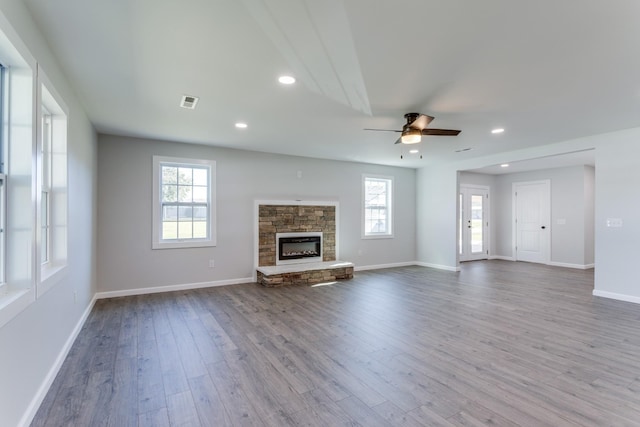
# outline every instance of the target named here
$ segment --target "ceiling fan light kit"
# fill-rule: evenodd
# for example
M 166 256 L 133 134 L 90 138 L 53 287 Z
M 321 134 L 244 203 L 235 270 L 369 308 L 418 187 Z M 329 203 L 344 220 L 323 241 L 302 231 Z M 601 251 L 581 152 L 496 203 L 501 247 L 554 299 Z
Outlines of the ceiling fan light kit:
M 412 128 L 407 125 L 405 125 L 400 139 L 402 144 L 413 144 L 420 143 L 422 134 L 421 130 L 419 129 Z

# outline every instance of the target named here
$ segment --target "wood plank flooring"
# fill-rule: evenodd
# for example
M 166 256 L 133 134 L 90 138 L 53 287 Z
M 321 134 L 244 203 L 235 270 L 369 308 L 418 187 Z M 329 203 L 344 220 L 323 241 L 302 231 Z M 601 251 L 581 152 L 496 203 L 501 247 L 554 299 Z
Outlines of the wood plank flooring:
M 31 425 L 36 426 L 387 426 L 640 426 L 640 305 L 592 297 L 593 272 L 502 261 L 464 263 L 459 273 L 414 267 L 358 272 L 353 280 L 325 286 L 308 287 L 266 288 L 251 284 L 98 301 Z

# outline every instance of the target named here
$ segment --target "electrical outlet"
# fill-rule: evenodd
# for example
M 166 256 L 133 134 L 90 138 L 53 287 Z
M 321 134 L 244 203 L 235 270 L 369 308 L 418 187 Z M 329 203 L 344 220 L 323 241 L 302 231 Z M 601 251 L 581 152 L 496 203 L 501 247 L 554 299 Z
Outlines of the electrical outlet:
M 609 227 L 622 227 L 623 225 L 623 220 L 620 218 L 607 218 L 606 221 L 606 226 Z
M 214 268 L 215 266 L 215 264 L 214 259 L 210 259 L 209 262 L 209 268 Z

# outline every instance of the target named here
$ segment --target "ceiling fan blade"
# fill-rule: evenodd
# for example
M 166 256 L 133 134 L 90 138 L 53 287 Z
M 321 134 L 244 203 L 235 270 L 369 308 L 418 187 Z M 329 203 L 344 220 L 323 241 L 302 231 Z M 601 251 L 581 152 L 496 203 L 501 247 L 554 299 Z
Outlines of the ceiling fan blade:
M 460 130 L 440 129 L 427 128 L 422 130 L 422 135 L 431 136 L 456 136 L 461 132 Z
M 384 129 L 379 129 L 365 128 L 362 130 L 373 131 L 380 131 L 397 132 L 402 132 L 402 130 L 398 130 Z
M 434 117 L 422 114 L 420 114 L 414 121 L 410 123 L 410 127 L 418 129 L 423 129 L 427 127 L 430 122 L 434 119 Z
M 398 138 L 396 142 L 393 144 L 400 144 L 402 143 L 401 138 Z

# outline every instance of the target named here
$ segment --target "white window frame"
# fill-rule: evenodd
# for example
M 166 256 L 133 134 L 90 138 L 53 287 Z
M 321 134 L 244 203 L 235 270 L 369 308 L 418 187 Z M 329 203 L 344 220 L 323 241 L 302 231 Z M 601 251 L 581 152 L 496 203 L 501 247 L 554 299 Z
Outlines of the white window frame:
M 6 237 L 6 197 L 7 177 L 6 170 L 7 166 L 6 161 L 8 153 L 8 133 L 5 128 L 0 128 L 0 295 L 7 293 L 8 287 L 6 283 L 5 271 Z M 0 66 L 0 118 L 3 122 L 8 120 L 7 109 L 8 103 L 6 98 L 7 94 L 7 87 L 5 83 L 6 70 L 4 66 Z
M 153 189 L 152 206 L 152 249 L 196 248 L 197 247 L 211 247 L 216 246 L 216 217 L 216 162 L 212 160 L 202 159 L 194 159 L 159 156 L 153 156 L 153 172 L 152 185 Z M 204 238 L 168 239 L 162 239 L 162 212 L 163 208 L 162 195 L 162 165 L 182 166 L 187 168 L 198 167 L 207 167 L 209 171 L 208 176 L 208 214 L 207 225 L 208 237 Z
M 0 328 L 7 323 L 36 300 L 36 290 L 35 281 L 36 269 L 34 259 L 36 255 L 35 243 L 36 203 L 35 159 L 36 155 L 36 77 L 37 63 L 4 15 L 0 14 L 0 61 L 5 68 L 4 77 L 2 84 L 2 124 L 0 128 L 4 142 L 3 152 L 4 172 L 3 205 L 4 224 L 3 247 L 4 253 L 0 253 L 0 257 L 4 263 L 4 282 L 0 295 Z
M 42 128 L 41 133 L 41 140 L 39 147 L 41 159 L 40 164 L 40 198 L 41 196 L 39 215 L 40 213 L 40 264 L 48 264 L 51 260 L 51 192 L 52 170 L 52 156 L 51 152 L 52 140 L 52 114 L 47 110 L 46 106 L 41 105 L 41 124 Z
M 7 292 L 7 287 L 5 275 L 5 259 L 6 247 L 5 243 L 6 225 L 6 175 L 0 171 L 0 295 L 1 295 Z M 0 143 L 0 150 L 5 148 Z
M 38 266 L 37 295 L 39 297 L 59 283 L 66 271 L 67 262 L 68 220 L 67 128 L 68 124 L 68 108 L 38 64 L 37 82 L 38 86 L 37 101 L 37 165 L 38 169 L 37 184 L 37 236 L 36 241 Z
M 374 239 L 393 238 L 394 221 L 393 208 L 393 195 L 394 179 L 392 176 L 388 176 L 368 174 L 362 174 L 362 216 L 361 220 L 362 224 L 362 239 Z M 385 203 L 386 211 L 386 217 L 387 229 L 382 232 L 367 231 L 367 211 L 369 208 L 367 201 L 367 181 L 376 181 L 385 182 L 386 186 L 386 199 Z

